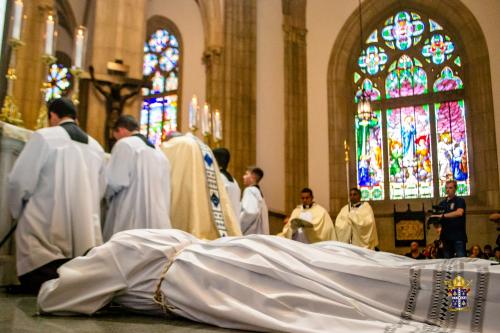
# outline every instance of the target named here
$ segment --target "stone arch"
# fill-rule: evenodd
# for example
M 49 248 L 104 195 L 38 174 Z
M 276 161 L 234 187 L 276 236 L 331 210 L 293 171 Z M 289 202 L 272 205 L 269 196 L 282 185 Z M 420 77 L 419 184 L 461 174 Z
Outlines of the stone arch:
M 411 0 L 403 2 L 395 0 L 380 1 L 372 0 L 365 0 L 362 4 L 363 31 L 369 32 L 382 23 L 390 13 L 403 9 L 412 9 L 430 15 L 443 24 L 448 31 L 455 36 L 457 47 L 461 53 L 464 65 L 465 99 L 468 109 L 467 119 L 469 132 L 472 194 L 467 201 L 475 207 L 490 208 L 499 203 L 499 179 L 491 81 L 488 49 L 485 38 L 478 22 L 470 10 L 461 1 L 445 0 L 441 1 Z M 359 12 L 357 7 L 341 29 L 332 49 L 329 63 L 327 80 L 328 94 L 330 189 L 330 207 L 333 212 L 338 212 L 347 199 L 346 186 L 346 176 L 344 172 L 344 149 L 343 142 L 347 138 L 349 142 L 354 142 L 354 134 L 352 128 L 354 113 L 348 110 L 355 110 L 352 97 L 351 84 L 352 73 L 355 65 L 352 59 L 360 52 L 359 33 Z M 395 202 L 388 200 L 374 203 L 382 214 L 389 214 L 392 210 Z M 356 175 L 351 163 L 351 185 Z M 350 156 L 351 161 L 356 158 L 352 150 Z

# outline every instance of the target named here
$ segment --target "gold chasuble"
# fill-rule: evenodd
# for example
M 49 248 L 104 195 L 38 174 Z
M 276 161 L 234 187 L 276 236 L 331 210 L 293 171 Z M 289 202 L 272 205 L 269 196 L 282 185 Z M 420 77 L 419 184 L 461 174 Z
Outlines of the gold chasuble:
M 328 213 L 323 207 L 315 203 L 314 203 L 311 208 L 304 208 L 301 204 L 294 209 L 289 219 L 289 221 L 284 227 L 281 233 L 277 235 L 283 237 L 296 240 L 307 243 L 312 243 L 324 241 L 337 240 L 334 227 L 333 222 Z
M 234 214 L 215 159 L 210 148 L 193 135 L 188 134 L 173 138 L 162 145 L 161 149 L 168 158 L 171 165 L 171 204 L 170 215 L 172 227 L 191 233 L 198 238 L 210 240 L 225 236 L 237 236 L 241 235 L 239 224 Z

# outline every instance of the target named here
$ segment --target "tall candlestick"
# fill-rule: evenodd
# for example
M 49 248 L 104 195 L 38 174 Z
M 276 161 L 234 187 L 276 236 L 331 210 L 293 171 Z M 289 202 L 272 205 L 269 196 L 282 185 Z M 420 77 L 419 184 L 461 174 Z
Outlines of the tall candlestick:
M 206 103 L 205 102 L 202 114 L 202 123 L 201 121 L 202 129 L 202 134 L 205 136 L 207 136 L 211 134 L 211 125 L 210 127 L 211 121 L 210 116 L 211 116 L 208 104 Z
M 189 129 L 193 131 L 197 129 L 198 123 L 197 124 L 198 116 L 198 103 L 196 95 L 193 95 L 191 102 L 189 106 Z
M 83 68 L 83 61 L 85 52 L 86 40 L 86 33 L 87 31 L 85 27 L 81 26 L 76 29 L 75 38 L 74 60 L 74 66 L 72 67 L 80 69 Z
M 45 43 L 44 54 L 52 56 L 53 54 L 53 49 L 54 29 L 55 25 L 53 16 L 54 15 L 50 14 L 47 16 L 46 25 L 46 30 Z
M 215 111 L 213 125 L 213 132 L 215 141 L 222 141 L 222 127 L 221 116 L 219 111 Z
M 14 4 L 14 19 L 12 29 L 11 39 L 20 40 L 21 38 L 22 17 L 23 9 L 23 2 L 20 0 L 16 0 Z

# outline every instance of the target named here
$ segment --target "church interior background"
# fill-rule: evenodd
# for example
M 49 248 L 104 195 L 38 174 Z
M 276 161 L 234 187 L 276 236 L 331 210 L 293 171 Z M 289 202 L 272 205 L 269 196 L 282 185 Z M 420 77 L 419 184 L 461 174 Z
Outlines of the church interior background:
M 451 176 L 459 182 L 459 194 L 466 197 L 469 244 L 494 244 L 497 236 L 495 225 L 488 221 L 488 215 L 500 209 L 499 181 L 500 101 L 500 34 L 497 24 L 500 13 L 500 0 L 363 0 L 360 7 L 357 0 L 10 0 L 1 2 L 0 23 L 1 35 L 0 98 L 4 106 L 6 96 L 12 95 L 25 129 L 2 124 L 0 128 L 0 235 L 4 235 L 12 224 L 6 205 L 6 177 L 29 132 L 39 125 L 43 102 L 57 96 L 69 96 L 79 100 L 79 123 L 92 136 L 106 145 L 106 99 L 91 82 L 88 66 L 93 66 L 96 80 L 109 91 L 121 86 L 121 97 L 130 94 L 124 104 L 124 112 L 140 118 L 142 131 L 158 146 L 170 131 L 188 132 L 192 123 L 189 118 L 194 107 L 203 115 L 205 102 L 223 130 L 204 138 L 212 145 L 223 145 L 232 152 L 230 170 L 240 181 L 247 165 L 259 165 L 265 172 L 262 188 L 271 213 L 274 230 L 278 229 L 285 214 L 289 214 L 298 202 L 300 190 L 307 185 L 314 191 L 316 201 L 328 209 L 333 219 L 347 200 L 346 184 L 361 187 L 363 195 L 374 206 L 381 250 L 402 253 L 409 248 L 395 246 L 394 211 L 429 209 L 441 199 L 444 180 Z M 12 18 L 20 2 L 23 7 L 22 26 L 13 64 Z M 361 93 L 370 97 L 373 113 L 367 121 L 355 115 Z M 48 23 L 51 19 L 55 33 L 52 48 L 47 49 Z M 17 79 L 9 83 L 5 76 L 13 66 Z M 435 239 L 434 230 L 422 229 L 428 240 Z M 347 175 L 344 140 L 349 145 Z M 0 252 L 4 259 L 11 249 L 4 247 Z M 203 137 L 203 123 L 195 134 Z M 139 91 L 137 82 L 147 82 Z M 10 268 L 2 264 L 3 273 Z

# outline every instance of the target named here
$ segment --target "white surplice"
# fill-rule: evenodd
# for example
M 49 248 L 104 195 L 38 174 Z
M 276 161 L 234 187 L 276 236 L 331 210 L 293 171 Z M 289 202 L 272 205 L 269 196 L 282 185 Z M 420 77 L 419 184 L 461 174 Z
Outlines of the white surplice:
M 17 275 L 23 275 L 56 259 L 69 258 L 81 255 L 90 248 L 102 243 L 100 220 L 100 203 L 105 187 L 105 180 L 103 158 L 104 152 L 101 146 L 89 136 L 89 144 L 84 144 L 71 140 L 66 130 L 59 126 L 37 130 L 24 147 L 9 176 L 9 204 L 12 215 L 18 222 L 16 233 L 16 253 Z
M 43 284 L 37 299 L 41 312 L 60 313 L 94 313 L 112 300 L 129 308 L 153 314 L 160 314 L 162 309 L 193 320 L 228 328 L 272 332 L 380 332 L 412 332 L 419 331 L 440 332 L 439 327 L 457 328 L 446 332 L 467 332 L 479 327 L 484 332 L 496 332 L 498 324 L 500 289 L 491 287 L 500 284 L 500 266 L 491 266 L 487 260 L 463 258 L 451 260 L 435 260 L 419 261 L 388 253 L 377 252 L 338 242 L 326 242 L 309 245 L 274 236 L 256 235 L 222 238 L 209 242 L 199 241 L 188 234 L 178 230 L 132 230 L 116 234 L 108 243 L 94 249 L 85 257 L 79 257 L 61 266 L 58 271 L 60 277 Z M 457 273 L 472 283 L 468 301 L 471 309 L 466 312 L 448 312 L 451 302 L 445 289 L 445 280 L 452 277 Z
M 243 235 L 258 234 L 262 234 L 269 235 L 269 221 L 267 204 L 266 203 L 259 188 L 255 186 L 249 186 L 244 189 L 241 201 L 241 211 L 239 221 L 240 219 L 241 230 Z
M 171 191 L 170 174 L 170 165 L 168 160 L 162 152 L 146 145 L 142 139 L 133 135 L 119 140 L 113 148 L 107 170 L 107 185 L 106 196 L 110 204 L 103 230 L 103 235 L 105 242 L 115 233 L 125 230 L 148 228 L 154 229 L 171 228 L 170 219 L 170 195 Z
M 346 243 L 350 243 L 354 245 L 366 248 L 373 249 L 378 245 L 378 237 L 375 219 L 373 211 L 368 202 L 364 202 L 351 206 L 347 205 L 342 208 L 337 217 L 335 223 L 335 229 L 337 237 L 337 240 Z
M 231 181 L 227 178 L 225 174 L 221 172 L 221 177 L 224 183 L 225 188 L 232 206 L 234 212 L 236 217 L 239 218 L 241 210 L 241 202 L 240 204 L 241 196 L 241 190 L 236 180 L 233 177 L 233 181 Z

